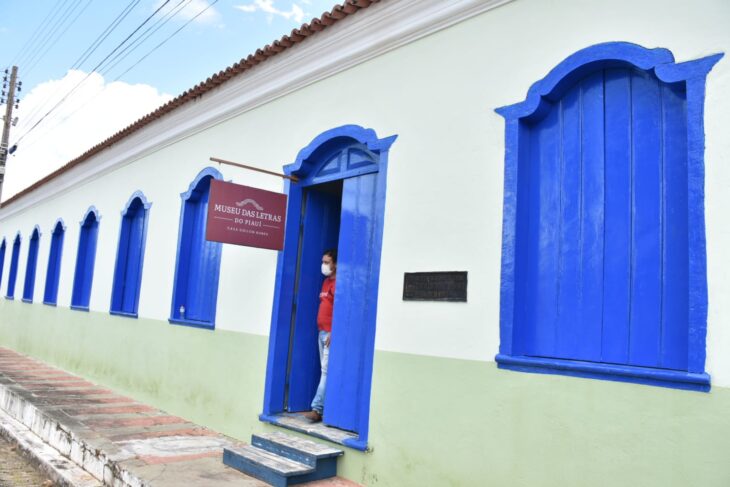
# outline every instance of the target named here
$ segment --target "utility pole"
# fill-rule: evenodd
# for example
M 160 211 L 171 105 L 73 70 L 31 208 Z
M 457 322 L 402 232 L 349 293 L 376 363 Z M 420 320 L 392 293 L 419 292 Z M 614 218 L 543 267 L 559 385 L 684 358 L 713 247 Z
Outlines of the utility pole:
M 0 205 L 2 200 L 2 191 L 5 175 L 5 170 L 9 147 L 8 147 L 13 108 L 16 104 L 15 95 L 18 67 L 13 65 L 10 77 L 10 82 L 8 94 L 6 98 L 6 111 L 3 124 L 2 138 L 0 142 Z

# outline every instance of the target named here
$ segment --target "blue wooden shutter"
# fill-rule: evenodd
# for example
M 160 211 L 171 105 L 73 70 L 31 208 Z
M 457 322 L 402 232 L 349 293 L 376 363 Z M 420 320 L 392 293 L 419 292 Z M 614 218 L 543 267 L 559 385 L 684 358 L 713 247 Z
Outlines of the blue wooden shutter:
M 2 279 L 4 267 L 4 262 L 6 251 L 6 242 L 4 238 L 2 242 L 0 245 L 0 284 L 2 281 Z
M 37 228 L 32 233 L 29 243 L 25 277 L 24 280 L 23 297 L 23 301 L 32 302 L 33 298 L 35 283 L 38 253 L 39 239 L 41 237 Z
M 97 242 L 98 232 L 98 221 L 94 211 L 89 211 L 86 217 L 82 223 L 81 228 L 74 279 L 71 304 L 72 308 L 88 309 L 89 307 L 93 276 Z
M 51 242 L 46 279 L 44 293 L 44 304 L 56 305 L 57 298 L 60 275 L 61 260 L 65 230 L 62 223 L 58 222 L 55 227 L 51 238 Z
M 21 244 L 20 235 L 17 235 L 13 243 L 9 273 L 8 279 L 7 290 L 6 296 L 11 299 L 14 298 L 14 294 L 17 275 L 20 247 Z
M 205 232 L 211 175 L 199 176 L 189 191 L 183 195 L 183 204 L 178 249 L 178 254 L 173 301 L 170 321 L 187 323 L 192 325 L 213 328 L 215 319 L 222 244 L 217 242 L 210 242 L 205 239 Z M 183 306 L 185 313 L 180 313 Z
M 146 226 L 147 210 L 140 197 L 135 197 L 131 202 L 124 213 L 122 218 L 113 285 L 111 311 L 131 315 L 136 315 L 138 307 L 146 232 Z
M 628 67 L 603 69 L 586 76 L 554 101 L 542 120 L 521 123 L 529 144 L 528 171 L 529 196 L 522 204 L 520 218 L 528 218 L 520 300 L 525 305 L 524 312 L 515 314 L 524 321 L 526 355 L 687 370 L 688 274 L 687 209 L 687 142 L 685 82 L 666 84 L 652 73 Z

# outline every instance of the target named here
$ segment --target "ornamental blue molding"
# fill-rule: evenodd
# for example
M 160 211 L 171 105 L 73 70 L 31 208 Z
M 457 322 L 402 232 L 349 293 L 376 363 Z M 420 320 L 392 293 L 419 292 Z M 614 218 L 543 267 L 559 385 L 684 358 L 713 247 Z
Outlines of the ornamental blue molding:
M 140 199 L 144 209 L 149 210 L 152 205 L 152 203 L 148 201 L 144 193 L 140 190 L 136 190 L 129 198 L 121 212 L 123 218 L 128 212 L 130 207 L 135 199 Z
M 200 171 L 189 185 L 187 191 L 181 193 L 180 195 L 183 201 L 187 201 L 193 194 L 193 193 L 202 179 L 209 176 L 217 180 L 223 180 L 223 176 L 221 172 L 217 169 L 213 167 L 209 166 Z
M 97 208 L 93 205 L 86 210 L 80 223 L 83 227 L 84 224 L 87 220 L 90 214 L 93 214 L 96 221 L 99 222 L 101 218 L 101 216 Z
M 397 139 L 397 135 L 382 138 L 378 138 L 375 130 L 353 124 L 349 124 L 327 130 L 314 138 L 305 148 L 301 149 L 293 163 L 284 166 L 284 172 L 288 175 L 295 175 L 299 177 L 302 185 L 325 182 L 330 179 L 342 177 L 342 171 L 338 171 L 338 175 L 330 174 L 325 177 L 317 177 L 319 167 L 313 167 L 314 161 L 321 163 L 321 158 L 317 155 L 323 150 L 335 150 L 354 144 L 361 144 L 366 150 L 379 155 L 386 154 L 393 142 Z M 356 168 L 347 168 L 348 176 L 354 176 L 378 171 L 374 161 L 371 165 L 360 165 Z M 371 159 L 376 160 L 377 156 Z
M 720 53 L 687 62 L 676 63 L 672 52 L 663 48 L 648 49 L 636 44 L 624 42 L 610 42 L 591 46 L 574 53 L 558 64 L 543 78 L 531 85 L 523 101 L 494 110 L 505 119 L 505 154 L 500 309 L 500 348 L 496 360 L 501 368 L 523 371 L 592 377 L 704 391 L 710 390 L 710 377 L 705 372 L 708 297 L 707 284 L 704 200 L 704 106 L 707 75 L 724 54 Z M 517 273 L 518 261 L 517 235 L 524 230 L 526 223 L 517 220 L 521 186 L 520 163 L 526 144 L 524 128 L 542 120 L 559 100 L 579 81 L 594 72 L 608 68 L 635 68 L 654 76 L 663 83 L 683 83 L 686 91 L 688 236 L 688 283 L 689 295 L 688 318 L 688 360 L 686 372 L 637 367 L 623 368 L 606 364 L 591 366 L 566 360 L 523 356 L 522 346 L 515 342 L 520 333 L 516 317 L 518 280 Z
M 57 229 L 59 224 L 61 225 L 61 229 L 64 233 L 66 231 L 67 227 L 63 219 L 59 217 L 53 225 L 52 228 L 52 233 L 55 233 L 56 229 Z

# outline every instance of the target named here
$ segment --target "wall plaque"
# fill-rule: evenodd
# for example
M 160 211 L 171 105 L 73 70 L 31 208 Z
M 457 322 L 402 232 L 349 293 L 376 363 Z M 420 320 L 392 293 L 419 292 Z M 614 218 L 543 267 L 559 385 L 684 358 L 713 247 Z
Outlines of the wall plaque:
M 404 273 L 403 301 L 434 301 L 467 302 L 467 272 L 417 272 L 415 273 Z

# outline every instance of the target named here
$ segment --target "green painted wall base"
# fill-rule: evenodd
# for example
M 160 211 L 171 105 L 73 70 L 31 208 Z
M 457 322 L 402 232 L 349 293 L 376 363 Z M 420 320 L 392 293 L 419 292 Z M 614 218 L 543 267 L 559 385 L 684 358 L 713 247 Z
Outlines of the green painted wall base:
M 348 450 L 340 465 L 340 475 L 370 486 L 549 486 L 730 487 L 730 390 L 716 387 L 708 394 L 630 384 L 497 370 L 495 363 L 444 359 L 378 351 L 375 358 L 369 453 Z M 249 440 L 252 433 L 275 428 L 256 420 L 261 410 L 268 338 L 224 331 L 209 331 L 177 326 L 154 320 L 120 318 L 100 313 L 88 313 L 0 299 L 0 345 L 31 355 L 165 410 L 237 438 Z

